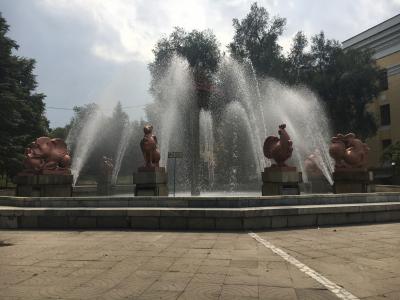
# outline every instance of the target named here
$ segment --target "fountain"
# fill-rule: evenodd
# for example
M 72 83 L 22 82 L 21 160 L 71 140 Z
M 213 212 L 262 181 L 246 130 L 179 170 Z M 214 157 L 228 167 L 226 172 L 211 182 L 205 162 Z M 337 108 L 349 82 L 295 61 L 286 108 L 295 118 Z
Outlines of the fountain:
M 190 70 L 189 64 L 182 57 L 174 56 L 169 63 L 167 70 L 155 87 L 157 97 L 161 100 L 151 120 L 160 134 L 161 160 L 167 166 L 166 155 L 170 151 L 180 151 L 187 148 L 180 166 L 179 182 L 189 181 L 192 195 L 199 195 L 201 187 L 208 188 L 199 178 L 200 174 L 209 182 L 212 176 L 213 189 L 218 190 L 230 185 L 232 174 L 235 173 L 236 187 L 250 185 L 245 178 L 251 178 L 252 182 L 260 182 L 259 175 L 264 168 L 271 165 L 270 160 L 263 155 L 261 141 L 265 139 L 267 130 L 282 122 L 288 125 L 290 135 L 296 146 L 291 163 L 297 166 L 302 173 L 304 181 L 308 182 L 308 175 L 304 165 L 305 158 L 317 148 L 319 148 L 318 165 L 327 181 L 332 184 L 333 164 L 328 152 L 328 147 L 330 128 L 324 109 L 317 97 L 310 91 L 303 87 L 288 87 L 270 78 L 258 80 L 250 62 L 240 63 L 230 58 L 222 59 L 215 74 L 210 77 L 203 74 L 200 66 Z M 241 153 L 235 158 L 229 159 L 228 143 Z M 237 147 L 232 144 L 232 132 L 237 131 L 237 141 L 241 144 Z M 240 149 L 245 142 L 250 156 Z M 181 132 L 178 138 L 172 134 L 177 131 Z M 207 170 L 201 173 L 200 169 Z
M 191 69 L 183 58 L 174 57 L 169 63 L 166 71 L 153 87 L 160 100 L 147 108 L 148 116 L 159 136 L 161 148 L 150 124 L 145 126 L 141 147 L 145 163 L 134 175 L 135 197 L 73 197 L 71 202 L 59 197 L 35 198 L 6 197 L 2 203 L 8 207 L 0 211 L 0 228 L 113 228 L 203 230 L 248 230 L 311 226 L 338 225 L 368 222 L 381 222 L 399 221 L 400 193 L 377 193 L 371 196 L 351 195 L 299 195 L 300 169 L 304 181 L 319 179 L 334 185 L 335 193 L 367 192 L 369 181 L 366 165 L 368 147 L 352 134 L 334 136 L 330 147 L 326 138 L 330 133 L 329 123 L 317 97 L 304 87 L 288 87 L 270 78 L 258 79 L 248 62 L 241 63 L 224 58 L 214 76 L 202 77 L 201 69 Z M 56 172 L 66 172 L 71 193 L 72 176 L 68 175 L 69 154 L 62 142 L 40 137 L 27 151 L 26 172 L 25 177 L 35 178 L 46 175 L 52 181 L 60 175 Z M 77 136 L 78 144 L 74 150 L 73 173 L 76 181 L 84 165 L 97 143 L 103 127 L 100 113 L 93 112 L 71 136 Z M 168 152 L 177 151 L 184 154 L 178 163 L 179 173 L 178 186 L 196 196 L 202 189 L 207 191 L 207 198 L 199 199 L 182 193 L 176 198 L 168 198 L 167 174 L 166 169 Z M 115 167 L 111 171 L 111 163 L 104 158 L 102 171 L 108 188 L 111 181 L 115 184 L 131 135 L 128 124 L 118 129 L 122 137 L 116 144 Z M 16 192 L 21 194 L 30 179 L 21 178 Z M 278 136 L 265 136 L 279 124 Z M 56 156 L 46 154 L 49 149 L 57 149 Z M 262 178 L 262 194 L 270 197 L 258 197 Z M 34 186 L 30 195 L 40 195 Z M 199 180 L 200 175 L 207 180 Z

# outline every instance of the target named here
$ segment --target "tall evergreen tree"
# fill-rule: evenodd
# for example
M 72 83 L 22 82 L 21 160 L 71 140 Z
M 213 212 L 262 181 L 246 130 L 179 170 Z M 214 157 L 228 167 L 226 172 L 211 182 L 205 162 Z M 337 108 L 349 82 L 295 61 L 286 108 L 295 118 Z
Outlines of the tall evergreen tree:
M 35 64 L 34 60 L 17 56 L 13 52 L 18 50 L 18 44 L 7 36 L 9 28 L 5 20 L 0 13 L 0 137 L 1 141 L 0 148 L 0 170 L 13 177 L 20 168 L 23 157 L 24 148 L 37 137 L 47 134 L 48 130 L 48 121 L 44 115 L 45 109 L 44 99 L 46 95 L 34 92 L 37 86 L 36 78 L 33 72 Z

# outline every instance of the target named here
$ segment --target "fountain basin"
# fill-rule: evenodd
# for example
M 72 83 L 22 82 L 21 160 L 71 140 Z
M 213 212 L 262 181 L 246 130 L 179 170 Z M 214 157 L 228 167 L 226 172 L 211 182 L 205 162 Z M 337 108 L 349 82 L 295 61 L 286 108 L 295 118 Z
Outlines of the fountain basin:
M 400 221 L 400 193 L 372 193 L 368 194 L 349 194 L 331 195 L 327 194 L 256 197 L 181 197 L 175 198 L 157 197 L 89 197 L 56 198 L 0 197 L 0 228 L 85 228 L 89 229 L 106 228 L 197 230 L 246 230 L 303 227 L 314 227 L 318 226 Z

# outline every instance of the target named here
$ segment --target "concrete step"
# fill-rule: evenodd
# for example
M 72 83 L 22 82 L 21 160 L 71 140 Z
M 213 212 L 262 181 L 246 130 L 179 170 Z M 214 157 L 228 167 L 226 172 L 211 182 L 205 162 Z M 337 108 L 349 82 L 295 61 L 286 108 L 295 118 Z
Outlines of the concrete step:
M 28 207 L 0 206 L 0 228 L 84 228 L 88 229 L 111 228 L 151 229 L 180 230 L 249 230 L 296 227 L 314 227 L 319 226 L 400 221 L 400 201 L 393 202 L 365 203 L 279 206 L 232 208 L 225 208 L 139 207 Z
M 349 204 L 366 203 L 380 203 L 400 201 L 400 192 L 381 192 L 383 193 L 353 194 L 312 194 L 298 195 L 246 197 L 185 197 L 135 197 L 131 196 L 119 197 L 98 196 L 88 197 L 24 197 L 0 196 L 0 206 L 31 207 L 168 207 L 172 208 L 176 207 L 197 208 L 236 208 L 257 207 L 280 206 L 307 205 Z

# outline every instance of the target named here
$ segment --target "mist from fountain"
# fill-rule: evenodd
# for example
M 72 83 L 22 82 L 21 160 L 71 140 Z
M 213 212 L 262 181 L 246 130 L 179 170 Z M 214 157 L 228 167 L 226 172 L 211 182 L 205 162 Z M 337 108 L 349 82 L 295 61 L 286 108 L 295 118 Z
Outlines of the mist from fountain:
M 129 122 L 127 122 L 124 127 L 122 132 L 120 141 L 118 145 L 116 154 L 114 162 L 114 166 L 111 178 L 111 184 L 115 185 L 117 182 L 118 176 L 125 153 L 133 134 L 133 128 Z
M 254 82 L 257 99 L 258 108 L 260 113 L 261 118 L 263 127 L 264 127 L 264 136 L 267 136 L 267 128 L 262 102 L 261 92 L 260 91 L 259 80 L 258 80 L 256 72 L 252 63 L 250 59 L 245 62 L 249 65 L 251 72 L 252 81 Z
M 244 157 L 239 157 L 237 153 L 235 153 L 235 149 L 237 149 L 237 133 L 235 129 L 235 126 L 241 127 L 245 130 L 247 137 L 248 142 L 249 140 L 248 146 L 253 158 L 256 168 L 255 173 L 260 174 L 263 168 L 263 165 L 261 165 L 260 155 L 263 155 L 253 146 L 260 143 L 257 138 L 254 134 L 252 125 L 249 117 L 246 111 L 243 106 L 243 104 L 237 101 L 233 101 L 227 105 L 224 111 L 223 119 L 226 124 L 223 128 L 225 136 L 231 138 L 233 145 L 232 154 L 237 156 L 232 158 L 233 165 L 235 162 L 235 160 L 244 159 Z M 236 124 L 233 127 L 232 124 Z
M 264 111 L 261 107 L 260 91 L 257 81 L 253 81 L 254 77 L 252 72 L 248 72 L 243 64 L 241 64 L 235 60 L 228 58 L 222 60 L 217 76 L 222 86 L 225 91 L 229 90 L 229 96 L 242 107 L 243 111 L 238 110 L 239 108 L 238 104 L 234 104 L 235 106 L 236 112 L 240 112 L 243 118 L 247 119 L 246 127 L 247 125 L 251 131 L 252 141 L 252 145 L 249 145 L 254 153 L 257 164 L 257 172 L 261 172 L 264 167 L 270 165 L 270 161 L 264 157 L 262 150 L 262 143 L 265 139 L 266 125 L 264 115 Z

